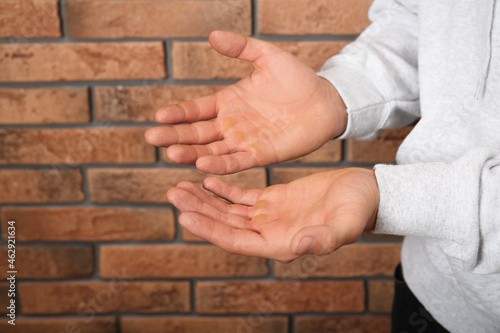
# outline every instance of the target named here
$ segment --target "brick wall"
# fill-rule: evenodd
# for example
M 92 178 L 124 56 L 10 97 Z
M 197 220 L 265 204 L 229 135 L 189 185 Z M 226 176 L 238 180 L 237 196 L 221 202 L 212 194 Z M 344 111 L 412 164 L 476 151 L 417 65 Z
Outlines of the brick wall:
M 2 235 L 0 254 L 0 313 L 7 313 L 9 283 L 8 278 L 7 221 L 16 220 L 16 326 L 9 325 L 5 314 L 0 322 L 1 332 L 129 332 L 299 332 L 388 332 L 392 290 L 391 274 L 399 259 L 400 239 L 365 234 L 357 244 L 345 247 L 325 258 L 304 257 L 288 265 L 262 259 L 232 255 L 201 241 L 180 228 L 176 220 L 177 212 L 165 200 L 165 191 L 182 179 L 200 183 L 205 176 L 193 168 L 172 164 L 159 150 L 145 144 L 142 133 L 153 124 L 153 113 L 158 107 L 214 92 L 250 72 L 249 64 L 223 58 L 210 49 L 206 38 L 213 29 L 231 30 L 274 41 L 316 70 L 368 25 L 367 11 L 372 0 L 143 0 L 114 1 L 110 0 L 4 0 L 0 4 L 0 192 Z M 395 151 L 409 130 L 389 131 L 372 142 L 330 142 L 309 156 L 288 163 L 247 171 L 224 178 L 247 188 L 263 188 L 268 185 L 287 182 L 323 169 L 351 166 L 370 166 L 378 162 L 394 162 Z

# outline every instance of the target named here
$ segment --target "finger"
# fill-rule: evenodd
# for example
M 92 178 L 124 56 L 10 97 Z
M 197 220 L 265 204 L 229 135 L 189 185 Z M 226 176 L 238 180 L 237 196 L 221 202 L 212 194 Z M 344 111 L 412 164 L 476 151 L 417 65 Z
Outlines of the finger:
M 235 152 L 235 153 L 220 155 L 222 154 L 217 154 L 202 156 L 196 161 L 196 167 L 200 170 L 206 173 L 210 173 L 222 175 L 225 174 L 229 174 L 245 170 L 262 165 L 252 153 L 248 152 Z
M 199 187 L 192 183 L 188 182 L 180 182 L 176 187 L 184 190 L 190 193 L 195 196 L 200 200 L 217 209 L 222 213 L 229 214 L 233 214 L 250 220 L 253 208 L 249 206 L 236 204 L 229 205 L 224 201 L 209 195 Z
M 262 190 L 253 189 L 251 190 L 246 190 L 236 185 L 231 184 L 221 179 L 213 177 L 208 177 L 203 182 L 203 187 L 213 193 L 229 201 L 234 203 L 243 205 L 254 206 L 263 192 Z
M 202 97 L 191 101 L 187 101 L 161 108 L 155 112 L 155 119 L 158 123 L 165 124 L 174 124 L 186 122 L 188 123 L 215 118 L 217 114 L 216 103 L 217 105 L 217 93 L 207 96 Z
M 255 65 L 258 65 L 259 59 L 273 51 L 279 51 L 280 49 L 272 43 L 263 41 L 248 37 L 240 33 L 224 31 L 215 31 L 210 34 L 209 39 L 210 44 L 215 50 L 224 55 L 232 58 L 236 58 L 247 61 L 254 62 Z
M 182 164 L 194 164 L 200 158 L 207 155 L 214 155 L 227 154 L 231 152 L 231 149 L 227 145 L 225 140 L 212 142 L 206 145 L 173 145 L 169 147 L 166 152 L 169 159 L 177 163 Z
M 211 121 L 202 121 L 187 125 L 189 124 L 170 126 L 160 126 L 151 128 L 146 131 L 145 137 L 147 142 L 152 145 L 159 147 L 168 147 L 175 144 L 205 144 L 220 140 L 223 138 L 215 122 Z
M 252 256 L 267 257 L 273 255 L 268 248 L 268 244 L 260 234 L 252 230 L 233 228 L 227 225 L 220 223 L 200 214 L 193 212 L 188 212 L 180 214 L 179 219 L 180 224 L 193 234 L 214 244 L 229 252 L 243 255 Z
M 212 206 L 218 210 L 223 213 L 228 213 L 229 211 L 228 204 L 221 200 L 213 197 L 209 195 L 204 191 L 200 188 L 194 184 L 189 182 L 181 182 L 176 185 L 176 187 L 184 190 L 190 193 L 197 198 L 202 201 Z
M 177 187 L 171 189 L 167 192 L 167 196 L 170 202 L 182 212 L 193 212 L 204 216 L 212 220 L 237 228 L 251 228 L 250 220 L 234 214 L 225 214 L 206 202 L 201 200 L 187 191 Z

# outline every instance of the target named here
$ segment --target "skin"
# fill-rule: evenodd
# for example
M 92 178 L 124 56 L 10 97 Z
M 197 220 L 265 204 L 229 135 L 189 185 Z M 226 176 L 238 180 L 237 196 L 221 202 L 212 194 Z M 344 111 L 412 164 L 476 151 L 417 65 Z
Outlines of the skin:
M 289 262 L 305 254 L 327 255 L 342 246 L 356 241 L 364 230 L 373 230 L 379 199 L 379 192 L 373 171 L 359 168 L 351 168 L 324 172 L 299 179 L 288 184 L 271 186 L 263 190 L 246 190 L 217 178 L 207 178 L 203 183 L 203 187 L 219 197 L 212 197 L 195 185 L 188 182 L 182 182 L 167 192 L 168 200 L 183 212 L 178 219 L 182 225 L 196 235 L 232 253 L 270 258 L 283 262 Z M 220 198 L 226 199 L 230 204 Z
M 320 147 L 330 139 L 343 133 L 347 122 L 346 107 L 336 90 L 329 82 L 317 76 L 314 71 L 289 53 L 282 50 L 272 43 L 256 40 L 237 33 L 216 31 L 211 34 L 209 40 L 214 49 L 227 56 L 252 62 L 254 69 L 251 74 L 238 82 L 212 95 L 161 108 L 155 114 L 155 119 L 159 124 L 175 125 L 154 127 L 145 133 L 146 142 L 159 147 L 167 147 L 167 155 L 172 161 L 182 164 L 195 164 L 201 171 L 214 174 L 229 174 L 254 167 L 268 165 L 302 156 Z
M 240 81 L 212 95 L 162 108 L 155 113 L 157 123 L 170 126 L 160 126 L 149 129 L 145 135 L 147 142 L 155 146 L 167 148 L 167 156 L 176 163 L 193 164 L 201 171 L 214 174 L 227 174 L 289 160 L 308 154 L 345 131 L 347 124 L 346 106 L 336 89 L 327 81 L 317 76 L 313 70 L 274 44 L 250 38 L 238 33 L 215 31 L 209 37 L 210 45 L 223 55 L 252 62 L 254 69 L 252 73 Z M 356 241 L 364 230 L 373 230 L 380 197 L 374 172 L 366 169 L 350 168 L 311 175 L 284 185 L 271 186 L 263 190 L 245 190 L 216 178 L 206 178 L 203 187 L 217 196 L 211 196 L 190 182 L 182 182 L 167 192 L 168 200 L 182 212 L 179 218 L 181 224 L 194 234 L 232 253 L 271 258 L 286 263 L 306 254 L 326 255 L 342 246 Z

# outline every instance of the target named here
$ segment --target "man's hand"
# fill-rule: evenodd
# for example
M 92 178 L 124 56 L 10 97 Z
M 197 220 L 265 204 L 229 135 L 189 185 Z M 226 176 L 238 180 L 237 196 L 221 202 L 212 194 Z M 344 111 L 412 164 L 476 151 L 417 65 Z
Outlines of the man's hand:
M 240 81 L 212 95 L 174 105 L 168 106 L 157 111 L 154 117 L 158 123 L 177 125 L 150 128 L 145 134 L 147 142 L 158 147 L 168 147 L 167 156 L 176 163 L 187 164 L 196 164 L 197 168 L 204 172 L 218 174 L 228 174 L 258 166 L 268 165 L 302 156 L 315 150 L 332 138 L 342 134 L 345 130 L 347 123 L 346 107 L 336 89 L 327 81 L 317 76 L 313 70 L 302 63 L 292 55 L 280 49 L 274 44 L 250 38 L 238 33 L 215 31 L 210 35 L 209 40 L 213 48 L 224 55 L 252 62 L 254 69 L 252 73 Z
M 209 195 L 200 188 L 189 182 L 181 182 L 167 193 L 169 199 L 182 213 L 179 218 L 180 223 L 192 233 L 232 253 L 271 258 L 285 263 L 307 254 L 327 255 L 343 245 L 355 242 L 364 230 L 373 230 L 380 198 L 374 171 L 358 168 L 351 168 L 342 170 L 323 172 L 297 180 L 285 185 L 270 186 L 264 190 L 245 190 L 216 178 L 206 178 L 203 184 L 204 188 L 234 204 Z

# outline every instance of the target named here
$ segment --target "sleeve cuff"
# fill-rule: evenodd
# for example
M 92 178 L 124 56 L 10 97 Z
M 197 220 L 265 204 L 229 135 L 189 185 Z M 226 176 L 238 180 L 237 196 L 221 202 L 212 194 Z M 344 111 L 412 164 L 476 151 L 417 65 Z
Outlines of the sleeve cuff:
M 375 171 L 380 193 L 380 203 L 374 232 L 379 233 L 430 238 L 438 240 L 441 248 L 451 257 L 470 263 L 474 261 L 478 248 L 478 213 L 479 184 L 481 168 L 478 164 L 483 161 L 485 153 L 481 151 L 475 151 L 467 154 L 453 163 L 442 163 L 438 162 L 406 165 L 375 165 Z
M 355 138 L 362 140 L 374 139 L 377 135 L 377 130 L 382 119 L 378 119 L 380 116 L 380 112 L 375 112 L 378 108 L 383 107 L 384 101 L 383 97 L 375 86 L 372 80 L 359 70 L 350 68 L 345 66 L 334 66 L 316 73 L 317 75 L 329 81 L 338 91 L 347 107 L 348 121 L 346 131 L 340 136 L 335 139 Z
M 469 177 L 461 178 L 453 164 L 439 163 L 425 163 L 421 164 L 401 165 L 375 165 L 375 171 L 380 193 L 380 203 L 374 232 L 401 235 L 410 235 L 436 238 L 458 242 L 463 234 L 469 232 L 465 227 L 469 223 L 459 223 L 460 217 L 456 213 L 461 211 L 461 216 L 473 218 L 474 214 L 473 210 L 477 203 L 471 202 L 469 198 L 478 196 L 469 192 L 475 190 L 474 184 L 466 184 Z

